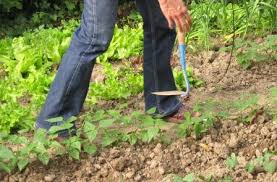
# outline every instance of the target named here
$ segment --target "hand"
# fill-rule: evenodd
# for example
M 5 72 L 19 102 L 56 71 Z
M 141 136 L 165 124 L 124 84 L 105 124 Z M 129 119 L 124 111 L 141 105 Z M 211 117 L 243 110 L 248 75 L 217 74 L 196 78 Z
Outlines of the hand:
M 188 10 L 186 6 L 184 4 L 182 0 L 158 0 L 160 4 L 161 9 L 168 22 L 170 28 L 174 28 L 176 25 L 180 32 L 187 32 L 190 30 L 191 22 L 191 18 L 188 12 Z

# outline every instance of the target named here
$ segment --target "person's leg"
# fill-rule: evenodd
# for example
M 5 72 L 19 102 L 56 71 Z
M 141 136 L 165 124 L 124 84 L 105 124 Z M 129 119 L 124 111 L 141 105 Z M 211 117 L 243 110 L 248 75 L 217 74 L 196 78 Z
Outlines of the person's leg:
M 48 119 L 62 116 L 66 120 L 72 116 L 78 115 L 82 107 L 87 94 L 92 71 L 96 57 L 103 53 L 107 49 L 112 38 L 116 17 L 118 0 L 84 0 L 84 8 L 80 27 L 74 33 L 70 46 L 64 56 L 60 65 L 56 76 L 48 94 L 45 104 L 41 111 L 36 123 L 36 129 L 41 128 L 49 130 L 52 125 L 46 121 Z M 59 134 L 62 135 L 67 135 L 66 131 Z M 57 123 L 61 124 L 62 122 Z
M 159 4 L 157 0 L 136 0 L 137 6 L 143 18 L 144 24 L 144 67 L 144 87 L 145 105 L 145 109 L 147 110 L 153 107 L 157 108 L 159 114 L 163 116 L 167 116 L 179 110 L 181 103 L 176 96 L 157 96 L 152 94 L 152 92 L 157 91 L 163 91 L 176 90 L 175 82 L 170 64 L 170 60 L 176 36 L 175 30 L 169 29 L 167 22 L 160 8 Z

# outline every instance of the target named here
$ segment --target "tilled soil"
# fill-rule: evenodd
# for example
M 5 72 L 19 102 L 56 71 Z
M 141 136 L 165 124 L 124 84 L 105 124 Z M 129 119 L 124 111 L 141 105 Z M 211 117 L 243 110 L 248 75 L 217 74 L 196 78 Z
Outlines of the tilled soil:
M 226 75 L 225 73 L 230 59 L 230 55 L 226 53 L 220 53 L 213 51 L 205 52 L 199 55 L 189 57 L 188 62 L 193 68 L 195 74 L 205 81 L 207 87 L 209 91 L 213 91 L 222 89 L 230 91 L 233 90 L 243 90 L 248 89 L 251 91 L 257 91 L 261 92 L 265 90 L 270 87 L 277 85 L 277 61 L 271 61 L 258 63 L 254 63 L 252 67 L 246 70 L 243 69 L 239 66 L 234 58 L 231 59 L 230 65 L 228 69 Z
M 139 144 L 132 146 L 124 143 L 113 148 L 105 149 L 95 156 L 90 156 L 84 155 L 80 161 L 72 161 L 65 157 L 52 160 L 48 166 L 43 166 L 38 162 L 33 163 L 23 172 L 5 176 L 3 181 L 105 181 L 111 181 L 123 179 L 126 181 L 172 181 L 174 175 L 184 175 L 193 172 L 205 177 L 212 175 L 215 180 L 221 179 L 225 176 L 231 176 L 233 180 L 238 182 L 245 181 L 276 181 L 277 173 L 271 174 L 261 171 L 254 174 L 247 173 L 245 169 L 246 163 L 252 159 L 261 156 L 264 151 L 276 151 L 277 147 L 277 125 L 271 121 L 267 121 L 262 117 L 255 123 L 251 125 L 238 124 L 232 120 L 217 123 L 201 140 L 197 140 L 193 137 L 189 137 L 176 140 L 170 144 L 164 144 L 157 142 L 149 144 Z M 233 171 L 226 167 L 225 160 L 233 152 L 237 154 L 238 158 L 238 164 Z
M 53 159 L 48 166 L 44 166 L 38 161 L 29 165 L 25 171 L 6 175 L 0 175 L 0 179 L 6 182 L 21 181 L 94 181 L 163 181 L 168 182 L 173 181 L 174 175 L 178 175 L 183 176 L 190 173 L 204 177 L 213 176 L 213 182 L 230 175 L 233 180 L 238 182 L 245 181 L 255 181 L 272 182 L 277 181 L 277 173 L 270 174 L 262 170 L 258 170 L 253 174 L 248 173 L 245 169 L 246 164 L 251 160 L 262 155 L 266 151 L 277 151 L 277 125 L 271 118 L 264 114 L 258 117 L 255 122 L 249 125 L 238 123 L 232 119 L 227 119 L 223 121 L 217 121 L 215 124 L 201 139 L 197 140 L 192 136 L 184 138 L 177 138 L 173 135 L 174 131 L 166 131 L 171 140 L 170 144 L 166 144 L 158 140 L 149 144 L 144 144 L 140 143 L 133 146 L 123 143 L 114 147 L 104 149 L 94 156 L 90 156 L 82 154 L 81 161 L 73 161 L 65 157 Z M 188 62 L 194 69 L 196 74 L 205 81 L 205 86 L 193 90 L 190 98 L 186 103 L 192 106 L 197 101 L 210 97 L 217 99 L 233 99 L 238 97 L 242 93 L 258 93 L 261 97 L 265 95 L 267 89 L 273 86 L 277 86 L 277 62 L 272 62 L 254 65 L 250 70 L 242 70 L 233 59 L 229 69 L 223 80 L 222 77 L 227 64 L 228 55 L 222 54 L 215 56 L 211 53 L 205 53 L 197 57 L 189 56 Z M 133 108 L 143 110 L 143 98 L 141 93 L 140 95 L 128 100 L 130 112 Z M 232 170 L 225 165 L 226 158 L 234 152 L 238 157 L 238 165 Z M 114 101 L 107 101 L 109 102 L 99 103 L 98 107 L 112 108 L 119 104 Z M 263 107 L 267 102 L 262 102 Z

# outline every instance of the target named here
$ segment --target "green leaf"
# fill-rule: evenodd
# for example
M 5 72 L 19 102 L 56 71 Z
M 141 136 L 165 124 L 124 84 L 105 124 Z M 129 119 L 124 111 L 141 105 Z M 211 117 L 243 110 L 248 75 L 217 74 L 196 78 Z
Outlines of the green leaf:
M 155 114 L 157 110 L 156 107 L 154 107 L 148 110 L 147 111 L 146 113 L 150 115 L 151 115 Z
M 268 162 L 264 162 L 263 166 L 264 170 L 268 172 L 269 173 L 273 174 L 276 170 L 277 166 L 277 162 L 275 161 L 270 161 Z
M 80 151 L 76 149 L 72 149 L 70 150 L 69 151 L 69 156 L 73 158 L 74 159 L 79 160 L 80 158 Z
M 52 134 L 54 134 L 60 131 L 67 130 L 71 129 L 74 125 L 71 123 L 65 122 L 67 123 L 63 123 L 62 125 L 57 126 L 53 126 L 49 129 L 49 133 Z
M 107 133 L 105 133 L 105 134 L 102 141 L 102 145 L 105 147 L 106 147 L 112 144 L 116 141 L 116 138 Z
M 277 98 L 277 87 L 274 87 L 270 88 L 270 94 L 273 98 Z
M 46 134 L 47 136 L 46 130 L 39 128 L 41 129 L 36 130 L 34 136 L 34 141 L 38 141 L 42 143 L 45 143 L 46 141 Z
M 226 165 L 227 165 L 229 169 L 234 169 L 238 162 L 237 159 L 236 155 L 233 153 L 232 153 L 230 157 L 228 157 L 226 161 Z
M 232 182 L 233 181 L 231 176 L 226 176 L 221 180 L 218 181 L 220 182 Z
M 153 127 L 151 129 L 150 127 L 147 131 L 148 138 L 148 142 L 150 142 L 153 138 L 157 136 L 159 132 L 159 128 Z
M 196 122 L 194 124 L 194 131 L 197 139 L 200 138 L 201 134 L 203 130 L 202 124 L 201 124 L 200 120 L 196 120 Z
M 54 117 L 56 118 L 47 119 L 46 121 L 50 122 L 51 123 L 57 123 L 63 121 L 63 117 Z
M 118 140 L 123 142 L 127 142 L 129 139 L 129 135 L 124 133 L 118 133 Z
M 27 158 L 23 158 L 19 160 L 17 164 L 19 170 L 22 171 L 24 168 L 25 170 L 25 167 L 29 164 L 29 160 Z
M 14 158 L 15 157 L 12 151 L 3 145 L 0 145 L 0 159 L 5 160 L 9 160 Z
M 11 172 L 13 168 L 11 168 L 8 164 L 1 162 L 0 163 L 0 169 L 1 169 L 8 173 L 12 173 Z
M 193 182 L 195 179 L 195 175 L 192 173 L 191 173 L 187 175 L 183 178 L 183 181 L 188 182 Z
M 38 159 L 45 165 L 48 165 L 50 158 L 49 154 L 47 152 L 43 152 L 45 153 L 42 153 L 38 155 Z
M 132 118 L 135 119 L 140 119 L 143 115 L 141 112 L 137 111 L 133 111 L 131 115 Z
M 101 110 L 97 111 L 95 114 L 94 112 L 93 119 L 92 121 L 99 121 L 104 119 L 105 117 L 105 111 L 104 110 Z
M 105 120 L 101 120 L 99 123 L 99 127 L 102 128 L 106 128 L 111 126 L 115 120 L 113 119 L 107 119 Z
M 72 123 L 77 120 L 77 117 L 73 116 L 70 117 L 70 118 L 66 120 L 66 123 Z
M 84 132 L 86 136 L 89 140 L 91 143 L 96 137 L 98 132 L 95 126 L 96 125 L 94 125 L 91 123 L 87 121 L 86 121 L 84 125 Z
M 255 168 L 254 162 L 252 161 L 251 161 L 247 163 L 246 168 L 247 172 L 252 173 L 254 172 Z
M 146 115 L 147 116 L 143 116 L 145 117 L 140 119 L 142 119 L 142 125 L 140 126 L 144 127 L 148 127 L 156 125 L 155 124 L 155 120 L 152 116 Z
M 42 153 L 46 152 L 46 148 L 45 148 L 44 144 L 38 142 L 34 142 L 32 143 L 34 146 L 34 148 L 33 148 L 36 153 Z
M 260 166 L 262 166 L 264 162 L 264 157 L 262 156 L 259 157 L 254 160 L 254 163 Z
M 22 129 L 16 132 L 19 134 L 22 135 L 30 131 L 30 129 Z
M 181 176 L 175 175 L 174 174 L 173 182 L 183 182 L 183 178 Z
M 7 140 L 12 143 L 15 144 L 27 144 L 29 142 L 27 138 L 23 136 L 15 135 L 10 135 Z
M 189 126 L 187 122 L 182 122 L 184 123 L 179 124 L 177 134 L 179 137 L 183 137 L 188 135 L 189 131 L 188 130 L 188 126 Z
M 71 142 L 70 143 L 70 148 L 76 149 L 80 151 L 81 151 L 81 142 L 76 140 Z
M 185 112 L 184 115 L 185 119 L 187 123 L 192 123 L 191 114 L 189 112 Z
M 65 153 L 65 149 L 64 148 L 59 142 L 55 141 L 51 141 L 50 145 L 50 149 L 51 148 L 55 149 L 55 154 L 57 155 L 61 155 Z
M 5 139 L 9 137 L 9 133 L 4 131 L 2 132 L 1 130 L 0 135 L 0 141 Z
M 84 146 L 84 151 L 89 154 L 95 154 L 97 150 L 97 147 L 93 144 L 86 142 L 85 144 L 84 142 L 83 148 Z
M 120 118 L 121 116 L 119 111 L 113 110 L 108 110 L 108 114 L 114 118 Z
M 133 145 L 137 143 L 138 138 L 135 133 L 130 133 L 132 134 L 128 135 L 128 140 L 131 145 Z

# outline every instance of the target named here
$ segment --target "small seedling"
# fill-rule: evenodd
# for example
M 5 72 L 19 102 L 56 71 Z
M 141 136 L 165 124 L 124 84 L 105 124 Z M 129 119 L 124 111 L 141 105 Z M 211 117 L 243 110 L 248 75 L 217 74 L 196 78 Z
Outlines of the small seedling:
M 227 158 L 226 163 L 227 167 L 232 170 L 235 168 L 238 163 L 237 157 L 233 152 L 230 157 Z

